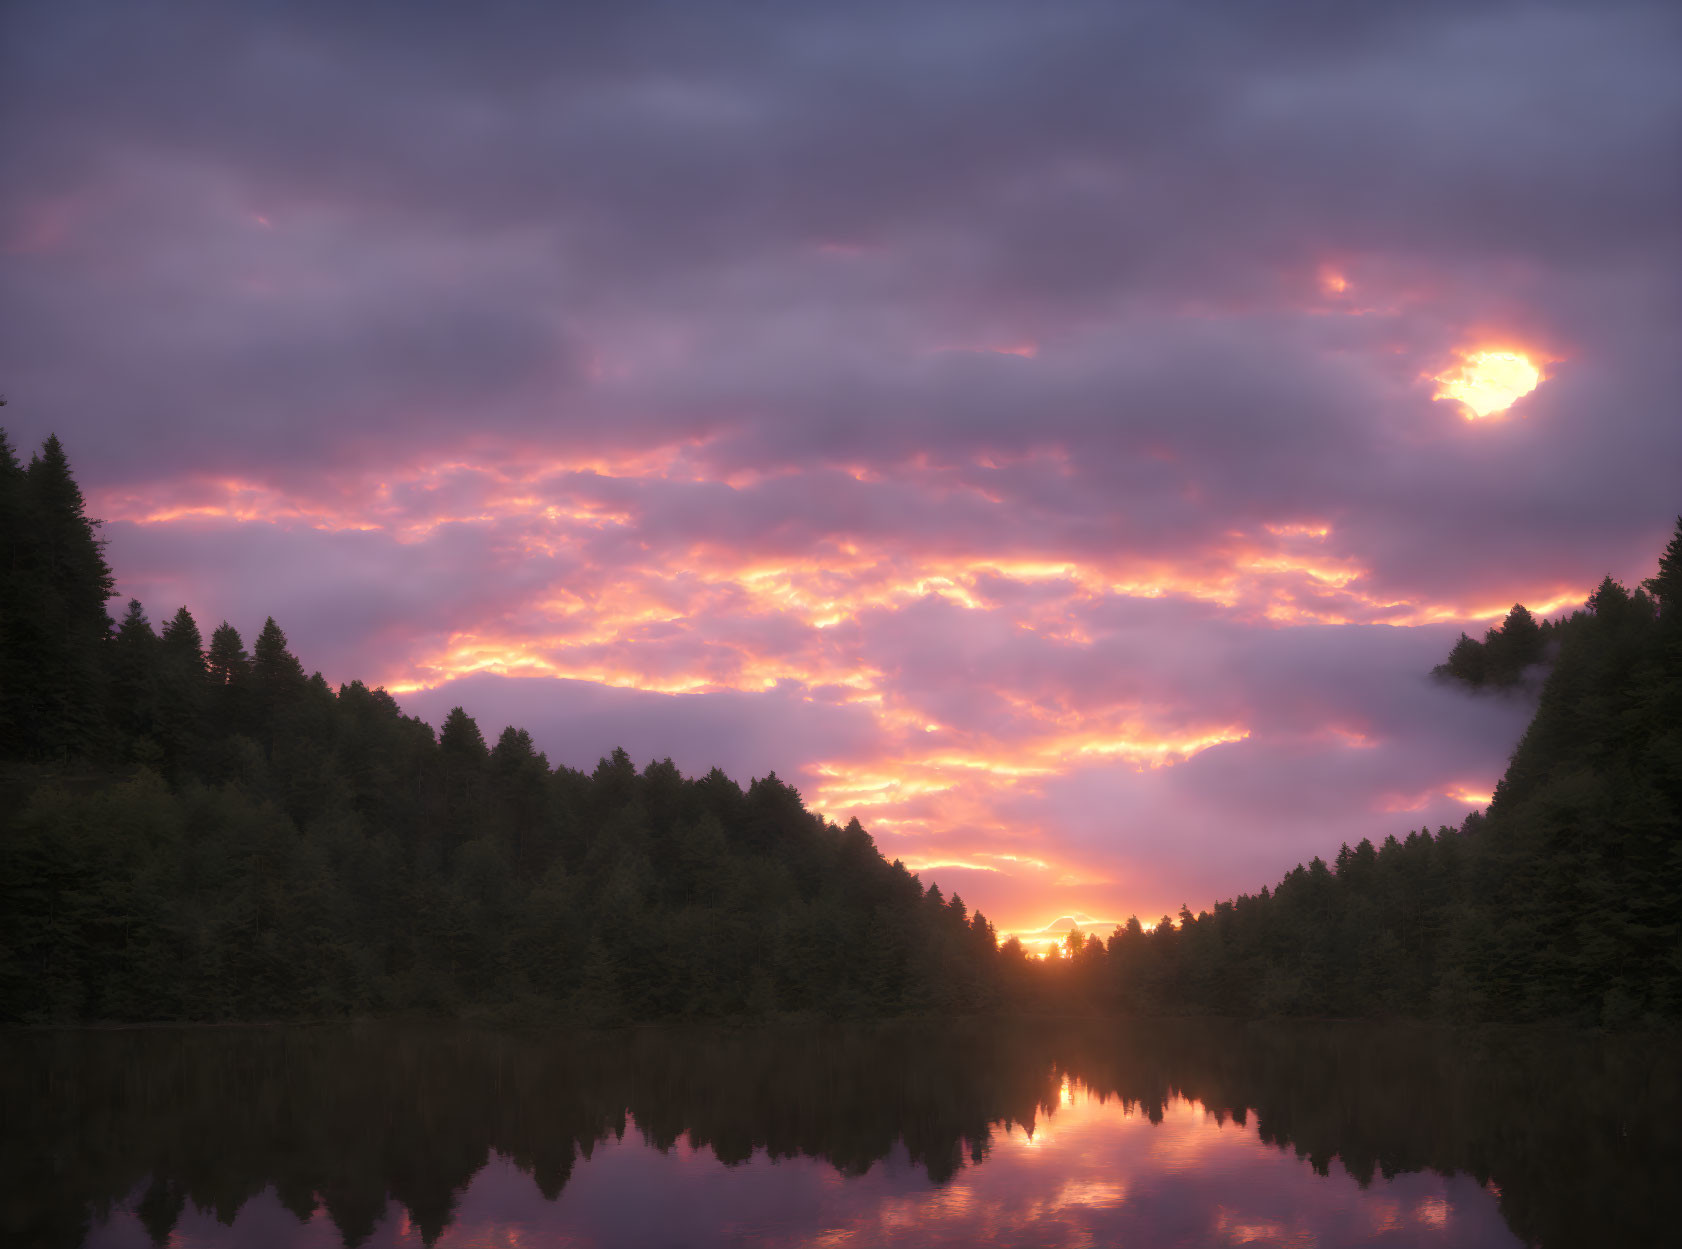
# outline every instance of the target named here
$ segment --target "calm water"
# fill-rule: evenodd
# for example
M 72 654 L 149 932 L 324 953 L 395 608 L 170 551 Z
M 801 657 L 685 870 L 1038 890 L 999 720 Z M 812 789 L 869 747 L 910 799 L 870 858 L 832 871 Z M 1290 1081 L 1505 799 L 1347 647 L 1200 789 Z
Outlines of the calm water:
M 1682 1243 L 1679 1063 L 1657 1042 L 1346 1025 L 1243 1025 L 1166 1021 L 1146 1024 L 643 1031 L 598 1037 L 418 1025 L 0 1035 L 0 1236 L 7 1245 L 140 1249 L 144 1246 L 935 1245 L 1639 1246 Z

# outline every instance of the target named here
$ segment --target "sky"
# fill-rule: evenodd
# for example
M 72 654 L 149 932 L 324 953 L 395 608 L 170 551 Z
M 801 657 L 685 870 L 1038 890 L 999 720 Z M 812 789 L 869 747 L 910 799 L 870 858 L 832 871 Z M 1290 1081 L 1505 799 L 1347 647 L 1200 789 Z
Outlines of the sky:
M 885 852 L 1017 932 L 1075 913 L 1096 924 L 1206 907 L 1360 839 L 1455 823 L 1486 800 L 1530 712 L 1522 699 L 1467 697 L 1427 678 L 1462 630 L 1480 634 L 1519 600 L 1544 615 L 1575 607 L 1603 576 L 1647 577 L 1682 505 L 1682 10 L 1672 3 L 567 5 L 17 3 L 0 11 L 0 384 L 11 441 L 26 453 L 56 431 L 103 528 L 121 596 L 254 633 L 272 613 L 309 670 L 383 685 L 431 724 L 461 703 L 488 734 L 524 725 L 553 763 L 589 769 L 612 748 L 747 780 L 774 771 L 830 820 L 861 819 Z

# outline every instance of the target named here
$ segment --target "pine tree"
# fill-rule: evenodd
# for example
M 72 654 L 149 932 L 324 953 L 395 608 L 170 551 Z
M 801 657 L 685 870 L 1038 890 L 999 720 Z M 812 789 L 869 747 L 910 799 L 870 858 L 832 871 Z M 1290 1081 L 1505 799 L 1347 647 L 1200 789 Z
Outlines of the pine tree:
M 1515 604 L 1497 631 L 1492 631 L 1488 641 L 1490 680 L 1497 685 L 1511 685 L 1518 681 L 1526 668 L 1543 660 L 1546 642 L 1540 626 L 1530 612 L 1521 604 Z
M 254 644 L 251 667 L 252 682 L 262 712 L 272 715 L 302 690 L 306 679 L 301 663 L 289 650 L 286 636 L 271 615 L 266 621 Z
M 505 728 L 499 737 L 497 745 L 489 754 L 499 773 L 513 774 L 540 757 L 527 730 L 510 725 Z
M 266 621 L 253 646 L 250 683 L 256 735 L 271 758 L 281 742 L 294 732 L 293 715 L 306 688 L 307 680 L 300 662 L 288 649 L 286 636 L 271 615 Z
M 1682 516 L 1678 516 L 1674 535 L 1661 555 L 1657 575 L 1643 582 L 1644 587 L 1658 603 L 1662 618 L 1668 617 L 1673 619 L 1682 613 Z
M 49 436 L 27 470 L 30 491 L 35 555 L 44 580 L 63 600 L 67 625 L 78 638 L 102 641 L 113 626 L 104 604 L 114 593 L 114 578 L 103 556 L 104 541 L 96 534 L 101 522 L 85 516 L 85 501 L 57 436 Z
M 1433 674 L 1441 678 L 1451 678 L 1475 687 L 1482 685 L 1485 679 L 1487 664 L 1483 645 L 1462 632 L 1447 660 L 1433 670 Z
M 27 480 L 4 430 L 0 427 L 0 758 L 26 754 L 24 702 L 20 681 L 27 678 L 23 670 L 23 649 L 27 552 L 25 548 L 27 504 L 26 499 Z
M 440 747 L 446 758 L 481 763 L 488 759 L 489 755 L 483 736 L 475 720 L 461 706 L 451 708 L 442 725 L 439 740 Z
M 211 687 L 199 628 L 187 607 L 183 605 L 163 629 L 160 641 L 159 688 L 159 738 L 163 749 L 166 771 L 173 777 L 181 777 L 201 741 L 210 704 Z
M 184 667 L 191 669 L 196 668 L 201 675 L 205 670 L 205 658 L 201 633 L 188 608 L 184 604 L 164 628 L 161 636 L 164 652 Z
M 95 522 L 85 515 L 85 503 L 57 437 L 49 437 L 25 473 L 22 555 L 14 585 L 17 602 L 8 640 L 9 685 L 16 691 L 13 713 L 23 727 L 23 753 L 54 759 L 87 758 L 97 754 L 104 727 L 101 673 L 102 647 L 113 624 L 104 606 L 115 588 Z
M 251 662 L 236 628 L 224 620 L 212 633 L 206 659 L 207 678 L 209 686 L 209 730 L 214 743 L 225 753 L 235 735 L 249 735 L 253 730 L 252 717 Z
M 207 669 L 212 684 L 218 686 L 233 686 L 241 684 L 249 674 L 250 660 L 244 649 L 241 637 L 232 625 L 225 621 L 213 632 L 207 659 Z
M 473 827 L 482 814 L 489 755 L 483 736 L 475 720 L 459 706 L 452 709 L 443 722 L 439 736 L 440 776 L 443 787 L 443 810 L 446 847 L 454 847 L 469 837 Z
M 157 739 L 160 716 L 159 687 L 159 642 L 139 600 L 131 599 L 124 617 L 107 647 L 107 666 L 112 726 L 118 735 L 125 756 L 139 762 L 156 762 L 161 748 Z

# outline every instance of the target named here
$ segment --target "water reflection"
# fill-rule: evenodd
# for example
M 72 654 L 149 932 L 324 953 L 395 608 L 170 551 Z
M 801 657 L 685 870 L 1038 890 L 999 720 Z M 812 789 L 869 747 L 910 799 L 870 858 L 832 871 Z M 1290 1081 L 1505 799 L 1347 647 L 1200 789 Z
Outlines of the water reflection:
M 885 1245 L 890 1244 L 1631 1245 L 1675 1243 L 1671 1185 L 1680 1170 L 1678 1062 L 1655 1042 L 1345 1025 L 1255 1025 L 1165 1021 L 1136 1026 L 1059 1025 L 738 1031 L 648 1031 L 600 1037 L 402 1025 L 12 1035 L 0 1040 L 0 1141 L 6 1166 L 0 1232 L 7 1244 L 50 1246 L 245 1245 Z

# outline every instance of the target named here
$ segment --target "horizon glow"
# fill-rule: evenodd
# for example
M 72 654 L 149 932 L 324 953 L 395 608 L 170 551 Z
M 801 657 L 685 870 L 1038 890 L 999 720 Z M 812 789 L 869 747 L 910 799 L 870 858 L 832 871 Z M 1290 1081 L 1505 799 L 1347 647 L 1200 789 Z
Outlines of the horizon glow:
M 1234 9 L 1221 37 L 1170 5 L 1140 27 L 1121 13 L 962 5 L 743 15 L 704 6 L 652 23 L 604 14 L 430 15 L 393 34 L 378 14 L 270 7 L 217 21 L 94 3 L 95 20 L 27 0 L 5 9 L 0 141 L 13 175 L 0 190 L 0 356 L 7 432 L 24 455 L 56 431 L 106 535 L 119 589 L 160 622 L 185 603 L 206 632 L 227 618 L 247 637 L 272 613 L 308 669 L 384 687 L 432 725 L 460 703 L 488 734 L 523 725 L 554 764 L 588 769 L 614 748 L 746 781 L 774 770 L 828 820 L 861 819 L 882 848 L 1010 933 L 1034 934 L 1062 915 L 1158 917 L 1273 885 L 1296 864 L 1358 842 L 1461 821 L 1491 793 L 1529 714 L 1522 700 L 1468 699 L 1429 681 L 1462 630 L 1478 636 L 1521 600 L 1540 617 L 1572 611 L 1607 573 L 1637 583 L 1682 509 L 1677 487 L 1682 188 L 1665 176 L 1682 99 L 1682 14 L 1652 2 L 1500 16 L 1450 9 L 1393 18 L 1359 9 L 1311 24 Z

